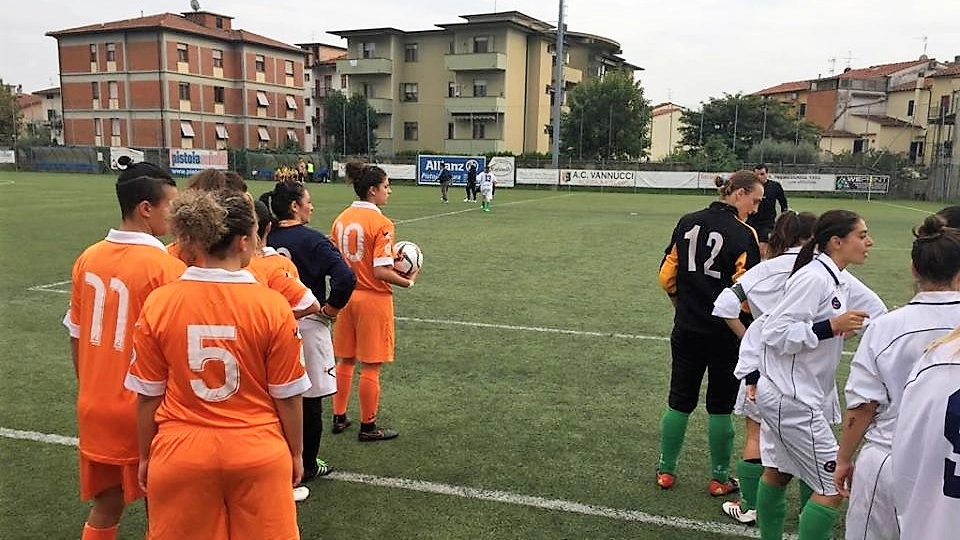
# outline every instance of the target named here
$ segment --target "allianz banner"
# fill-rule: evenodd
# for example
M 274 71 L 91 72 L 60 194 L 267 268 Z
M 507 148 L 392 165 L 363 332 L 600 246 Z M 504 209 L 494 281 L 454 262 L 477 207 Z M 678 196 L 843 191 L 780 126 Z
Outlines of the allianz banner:
M 464 186 L 467 182 L 467 171 L 471 165 L 477 168 L 478 173 L 484 170 L 486 166 L 486 158 L 482 156 L 471 157 L 467 156 L 423 155 L 418 155 L 417 181 L 418 185 L 439 185 L 439 174 L 444 167 L 451 172 L 453 185 Z
M 186 149 L 170 149 L 170 170 L 172 174 L 181 175 L 191 175 L 205 169 L 228 170 L 228 151 L 212 150 Z

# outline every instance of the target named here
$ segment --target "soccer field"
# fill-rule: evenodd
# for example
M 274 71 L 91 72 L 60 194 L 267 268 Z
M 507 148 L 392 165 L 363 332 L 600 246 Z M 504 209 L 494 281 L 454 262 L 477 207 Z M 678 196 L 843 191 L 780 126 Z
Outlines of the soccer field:
M 394 442 L 359 444 L 355 427 L 340 436 L 324 432 L 321 454 L 339 473 L 310 483 L 312 497 L 297 506 L 303 538 L 398 539 L 489 539 L 624 538 L 684 540 L 757 536 L 754 529 L 731 524 L 720 512 L 720 501 L 706 494 L 709 466 L 705 413 L 701 407 L 691 418 L 676 488 L 665 493 L 654 485 L 660 416 L 665 405 L 670 361 L 667 341 L 673 313 L 655 278 L 664 247 L 679 215 L 704 207 L 711 197 L 499 189 L 491 214 L 463 202 L 453 189 L 450 204 L 440 204 L 438 188 L 396 186 L 385 212 L 397 223 L 397 239 L 415 241 L 423 250 L 426 264 L 415 289 L 396 291 L 397 361 L 384 369 L 380 422 L 402 433 Z M 75 384 L 66 332 L 60 323 L 67 306 L 71 262 L 120 220 L 111 177 L 0 172 L 0 349 L 0 539 L 78 539 L 88 506 L 78 500 L 74 410 Z M 867 264 L 853 271 L 891 306 L 901 305 L 912 296 L 909 256 L 912 227 L 943 205 L 915 202 L 808 199 L 789 201 L 796 210 L 852 209 L 865 217 L 875 242 Z M 309 185 L 316 208 L 312 225 L 323 231 L 353 198 L 352 188 L 341 184 Z M 142 502 L 128 511 L 119 538 L 142 539 L 145 522 Z M 792 488 L 788 523 L 788 530 L 796 531 L 795 492 Z M 257 195 L 272 185 L 254 181 L 250 189 Z M 849 355 L 842 364 L 840 383 L 845 381 Z M 355 390 L 350 412 L 357 411 Z

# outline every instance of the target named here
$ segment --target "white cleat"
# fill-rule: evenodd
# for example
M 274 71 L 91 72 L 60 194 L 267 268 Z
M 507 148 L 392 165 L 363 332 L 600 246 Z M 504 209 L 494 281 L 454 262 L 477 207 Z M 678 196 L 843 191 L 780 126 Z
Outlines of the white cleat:
M 305 486 L 298 486 L 293 489 L 293 494 L 295 502 L 301 502 L 307 499 L 310 493 L 309 489 Z
M 756 510 L 752 510 L 742 511 L 740 507 L 739 501 L 728 501 L 723 503 L 722 504 L 722 511 L 731 518 L 740 523 L 746 525 L 752 525 L 756 523 Z

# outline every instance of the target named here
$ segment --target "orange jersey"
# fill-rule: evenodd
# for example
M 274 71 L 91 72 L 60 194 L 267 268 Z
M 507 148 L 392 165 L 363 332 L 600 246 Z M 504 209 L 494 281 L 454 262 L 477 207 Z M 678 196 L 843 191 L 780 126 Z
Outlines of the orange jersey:
M 301 311 L 310 307 L 317 299 L 311 290 L 304 285 L 298 277 L 296 268 L 291 260 L 279 254 L 275 249 L 269 247 L 264 249 L 262 254 L 252 258 L 247 268 L 260 283 L 275 291 L 279 292 L 287 301 L 291 309 L 295 311 Z
M 165 396 L 155 415 L 158 425 L 189 425 L 222 428 L 238 428 L 280 424 L 273 401 L 297 396 L 311 387 L 301 360 L 301 341 L 297 324 L 289 305 L 280 294 L 259 284 L 250 272 L 190 267 L 181 279 L 157 290 L 145 303 L 133 334 L 135 357 L 126 380 L 127 387 L 142 395 Z
M 356 201 L 337 217 L 333 224 L 332 240 L 342 254 L 344 259 L 354 272 L 357 279 L 356 289 L 392 294 L 392 289 L 390 284 L 374 276 L 373 270 L 375 266 L 394 266 L 393 249 L 395 227 L 391 220 L 382 214 L 381 210 L 374 204 L 363 201 Z
M 187 265 L 199 265 L 202 261 L 202 256 L 198 255 L 193 255 L 189 254 L 184 249 L 180 242 L 176 241 L 166 246 L 167 252 L 183 262 Z
M 63 321 L 71 336 L 78 340 L 78 382 L 77 413 L 80 452 L 88 458 L 97 462 L 120 465 L 136 463 L 138 457 L 136 421 L 136 395 L 125 389 L 123 383 L 132 355 L 132 339 L 134 324 L 148 295 L 155 289 L 180 277 L 186 267 L 182 262 L 166 253 L 163 244 L 153 236 L 143 233 L 111 230 L 105 240 L 91 246 L 82 253 L 73 266 L 70 307 Z

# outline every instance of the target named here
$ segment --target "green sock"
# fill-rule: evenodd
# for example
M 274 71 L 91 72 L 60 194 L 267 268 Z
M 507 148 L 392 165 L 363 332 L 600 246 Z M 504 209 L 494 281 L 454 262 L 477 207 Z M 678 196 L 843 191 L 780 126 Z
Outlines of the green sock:
M 781 540 L 783 536 L 786 507 L 785 497 L 786 493 L 785 487 L 771 485 L 761 479 L 758 485 L 756 505 L 758 525 L 760 529 L 760 540 Z
M 663 416 L 661 424 L 661 452 L 658 472 L 676 473 L 678 456 L 682 447 L 689 418 L 689 414 L 683 413 L 668 407 Z
M 813 491 L 805 482 L 799 481 L 799 505 L 802 510 L 812 495 Z
M 748 511 L 756 508 L 756 501 L 758 486 L 764 469 L 762 465 L 763 464 L 742 460 L 738 464 L 738 473 L 740 488 L 740 505 L 741 511 Z
M 823 505 L 811 500 L 806 503 L 800 516 L 798 532 L 798 540 L 831 540 L 833 533 L 834 523 L 837 516 L 837 509 Z
M 716 415 L 710 414 L 709 419 L 708 429 L 711 458 L 711 469 L 713 478 L 721 482 L 726 482 L 729 477 L 729 466 L 733 450 L 734 429 L 731 415 Z

